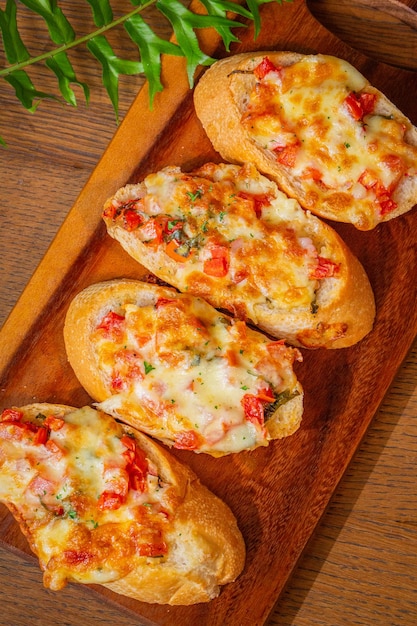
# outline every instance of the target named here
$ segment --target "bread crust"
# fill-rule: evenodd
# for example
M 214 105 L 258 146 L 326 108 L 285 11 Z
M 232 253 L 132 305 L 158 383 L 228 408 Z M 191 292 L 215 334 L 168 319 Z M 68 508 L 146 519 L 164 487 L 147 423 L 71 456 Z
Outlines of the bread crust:
M 127 434 L 134 437 L 148 459 L 157 470 L 161 479 L 170 485 L 169 497 L 173 503 L 173 512 L 165 538 L 171 547 L 165 560 L 144 558 L 135 559 L 135 567 L 120 579 L 103 584 L 114 592 L 131 597 L 144 602 L 177 605 L 188 605 L 211 600 L 219 594 L 221 586 L 235 580 L 243 570 L 245 559 L 245 545 L 234 515 L 226 504 L 201 484 L 193 472 L 147 436 L 123 423 L 120 428 Z M 26 415 L 34 417 L 38 414 L 55 415 L 70 414 L 78 409 L 69 406 L 44 403 L 37 403 L 18 408 Z M 15 506 L 9 502 L 5 502 L 19 524 L 33 551 L 39 556 L 32 530 Z M 46 569 L 47 564 L 41 562 L 41 568 Z
M 100 320 L 110 311 L 126 303 L 142 306 L 155 305 L 159 299 L 175 299 L 187 301 L 184 296 L 171 288 L 128 279 L 115 279 L 89 286 L 75 297 L 67 312 L 64 328 L 64 338 L 68 359 L 77 377 L 90 396 L 95 400 L 102 403 L 104 408 L 126 423 L 158 439 L 167 445 L 172 446 L 175 440 L 175 431 L 170 432 L 169 421 L 158 419 L 154 412 L 146 408 L 133 396 L 126 396 L 110 410 L 111 399 L 115 393 L 104 373 L 100 368 L 91 336 Z M 291 397 L 275 409 L 273 414 L 264 422 L 266 431 L 263 439 L 257 439 L 252 445 L 248 439 L 243 448 L 249 450 L 262 445 L 267 445 L 270 440 L 282 438 L 292 434 L 300 427 L 303 411 L 303 390 L 292 369 L 292 359 L 301 357 L 298 351 L 282 346 L 283 373 L 289 380 Z M 201 451 L 217 457 L 234 451 L 208 444 Z M 250 340 L 259 341 L 260 333 L 247 327 L 244 332 Z M 211 388 L 210 378 L 205 384 L 205 390 L 208 386 L 215 398 L 216 393 L 215 381 Z M 187 415 L 192 421 L 194 416 Z
M 260 171 L 275 180 L 281 189 L 291 197 L 296 198 L 304 208 L 308 209 L 317 215 L 331 220 L 350 223 L 360 230 L 370 230 L 382 222 L 390 220 L 410 210 L 417 202 L 417 170 L 402 177 L 392 197 L 397 206 L 383 215 L 377 215 L 370 201 L 354 198 L 348 191 L 327 189 L 313 184 L 307 179 L 298 178 L 292 174 L 291 169 L 280 164 L 273 154 L 262 147 L 253 140 L 242 125 L 241 119 L 255 81 L 253 70 L 259 63 L 262 58 L 267 57 L 277 66 L 285 68 L 308 58 L 335 59 L 326 55 L 304 55 L 287 51 L 258 51 L 251 53 L 242 53 L 218 61 L 207 70 L 200 79 L 194 91 L 195 110 L 206 132 L 214 147 L 224 159 L 233 163 L 253 162 Z M 410 121 L 384 94 L 374 87 L 355 69 L 355 75 L 362 80 L 362 88 L 368 93 L 378 95 L 375 113 L 387 117 L 391 116 L 404 126 L 404 139 L 414 150 L 417 146 L 417 129 Z
M 324 243 L 338 261 L 339 267 L 337 278 L 323 278 L 317 293 L 317 308 L 308 305 L 291 307 L 279 301 L 272 300 L 272 296 L 260 302 L 259 292 L 254 295 L 240 292 L 240 287 L 211 278 L 200 272 L 191 283 L 183 278 L 182 270 L 186 263 L 178 263 L 167 254 L 162 246 L 154 247 L 142 242 L 136 231 L 125 230 L 119 223 L 106 217 L 106 208 L 136 198 L 143 198 L 147 195 L 146 180 L 141 183 L 127 186 L 119 190 L 105 205 L 104 218 L 109 234 L 120 243 L 129 255 L 165 282 L 184 292 L 191 293 L 205 299 L 214 307 L 228 310 L 238 316 L 251 322 L 263 331 L 277 338 L 285 340 L 295 346 L 309 348 L 339 348 L 351 346 L 363 338 L 372 328 L 375 315 L 375 306 L 373 292 L 364 268 L 333 229 L 315 216 L 298 208 L 298 217 L 287 221 L 289 229 L 300 219 L 306 236 Z M 281 194 L 274 183 L 263 176 L 252 166 L 239 166 L 207 164 L 197 172 L 226 167 L 245 170 L 271 194 Z M 279 252 L 270 260 L 270 268 L 279 256 Z M 178 168 L 172 168 L 179 177 L 182 171 Z M 281 210 L 277 199 L 277 213 Z

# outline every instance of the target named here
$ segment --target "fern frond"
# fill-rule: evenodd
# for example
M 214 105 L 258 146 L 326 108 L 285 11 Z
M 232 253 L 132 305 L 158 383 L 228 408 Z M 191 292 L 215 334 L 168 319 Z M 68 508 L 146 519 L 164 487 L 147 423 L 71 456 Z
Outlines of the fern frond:
M 114 109 L 117 122 L 119 114 L 119 76 L 125 74 L 131 75 L 144 74 L 149 82 L 150 107 L 153 103 L 155 95 L 163 89 L 161 78 L 161 55 L 185 56 L 189 85 L 193 87 L 195 71 L 199 65 L 209 65 L 215 61 L 200 48 L 196 30 L 204 28 L 217 30 L 227 51 L 238 38 L 232 29 L 246 26 L 247 21 L 253 21 L 256 36 L 261 28 L 260 6 L 267 2 L 281 2 L 290 0 L 246 0 L 246 7 L 231 0 L 200 0 L 207 11 L 205 15 L 194 13 L 179 0 L 130 0 L 132 9 L 120 17 L 114 18 L 111 0 L 86 0 L 96 28 L 92 33 L 78 37 L 57 0 L 20 0 L 28 9 L 43 19 L 47 27 L 49 36 L 55 47 L 38 56 L 32 56 L 24 42 L 24 33 L 20 33 L 16 0 L 6 0 L 5 10 L 0 8 L 0 31 L 6 58 L 9 65 L 0 69 L 0 77 L 7 81 L 14 89 L 18 99 L 28 111 L 34 112 L 43 100 L 52 99 L 78 106 L 71 84 L 81 86 L 88 105 L 90 92 L 88 84 L 78 80 L 68 54 L 73 47 L 84 46 L 101 66 L 103 83 Z M 107 32 L 122 25 L 130 40 L 138 46 L 139 60 L 135 61 L 123 59 L 117 56 L 106 37 Z M 36 88 L 26 71 L 29 65 L 44 63 L 57 78 L 60 97 Z M 152 4 L 171 24 L 177 43 L 165 40 L 156 35 L 142 16 L 143 11 Z M 232 19 L 229 15 L 236 15 L 239 19 Z M 0 144 L 4 145 L 4 141 L 0 136 Z

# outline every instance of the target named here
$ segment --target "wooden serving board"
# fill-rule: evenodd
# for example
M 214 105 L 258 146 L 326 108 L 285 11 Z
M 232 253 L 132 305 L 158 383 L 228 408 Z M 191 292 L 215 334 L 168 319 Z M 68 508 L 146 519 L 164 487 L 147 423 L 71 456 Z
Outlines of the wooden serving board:
M 141 617 L 145 624 L 171 626 L 194 624 L 217 626 L 254 626 L 264 624 L 289 577 L 415 337 L 417 329 L 417 217 L 416 209 L 365 234 L 347 225 L 333 225 L 365 266 L 376 296 L 377 314 L 374 330 L 357 346 L 337 351 L 303 351 L 304 362 L 297 365 L 297 373 L 305 389 L 305 415 L 299 432 L 285 440 L 273 442 L 268 448 L 217 459 L 180 451 L 174 453 L 193 468 L 204 484 L 227 502 L 236 515 L 247 545 L 246 569 L 236 582 L 225 587 L 220 596 L 208 604 L 185 607 L 145 605 L 98 587 L 94 589 L 106 599 Z M 81 406 L 91 401 L 74 376 L 66 360 L 62 334 L 65 312 L 73 296 L 88 284 L 116 277 L 141 277 L 145 272 L 107 235 L 100 216 L 103 203 L 121 185 L 141 179 L 145 174 L 172 163 L 187 169 L 209 160 L 219 160 L 196 118 L 182 59 L 170 58 L 164 64 L 165 91 L 158 95 L 153 112 L 149 111 L 147 87 L 141 91 L 13 311 L 0 333 L 0 408 L 40 401 Z M 374 62 L 341 42 L 312 17 L 304 1 L 295 0 L 291 3 L 271 3 L 262 8 L 262 32 L 255 42 L 251 26 L 238 32 L 242 42 L 232 52 L 270 49 L 333 54 L 349 60 L 417 124 L 417 75 Z M 0 508 L 0 539 L 3 545 L 29 555 L 29 547 L 5 507 Z M 220 58 L 225 52 L 212 32 L 201 33 L 206 52 Z

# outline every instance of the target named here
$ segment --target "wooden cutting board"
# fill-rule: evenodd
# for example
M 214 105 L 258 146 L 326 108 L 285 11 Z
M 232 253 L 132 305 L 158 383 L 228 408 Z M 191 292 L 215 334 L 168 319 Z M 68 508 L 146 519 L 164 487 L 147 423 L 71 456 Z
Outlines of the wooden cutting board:
M 304 362 L 297 365 L 297 373 L 305 389 L 305 413 L 301 429 L 289 439 L 272 443 L 268 448 L 217 460 L 177 450 L 176 455 L 195 470 L 205 484 L 228 503 L 236 515 L 247 545 L 247 567 L 237 582 L 226 587 L 216 601 L 192 607 L 167 607 L 142 604 L 96 587 L 105 599 L 139 615 L 146 624 L 172 626 L 195 624 L 218 626 L 252 626 L 263 624 L 278 598 L 408 350 L 417 332 L 416 281 L 417 254 L 416 209 L 366 234 L 346 225 L 334 226 L 365 266 L 375 293 L 378 314 L 373 332 L 359 344 L 346 350 L 303 352 Z M 66 310 L 72 297 L 88 284 L 114 277 L 141 277 L 144 272 L 107 235 L 100 216 L 103 203 L 121 185 L 141 179 L 145 174 L 172 163 L 187 169 L 209 160 L 219 160 L 196 118 L 182 59 L 172 58 L 164 63 L 165 92 L 158 94 L 153 112 L 149 111 L 146 87 L 139 95 L 94 172 L 0 333 L 0 406 L 21 405 L 35 401 L 57 402 L 80 406 L 91 401 L 76 380 L 66 360 L 61 330 Z M 242 42 L 232 52 L 270 49 L 333 54 L 349 60 L 417 124 L 417 77 L 411 71 L 396 69 L 364 55 L 339 40 L 314 19 L 303 0 L 265 5 L 262 9 L 262 33 L 255 42 L 251 26 L 238 32 Z M 29 547 L 12 518 L 2 506 L 0 518 L 0 541 L 6 546 L 30 555 Z M 201 32 L 205 51 L 219 58 L 225 54 L 213 32 Z

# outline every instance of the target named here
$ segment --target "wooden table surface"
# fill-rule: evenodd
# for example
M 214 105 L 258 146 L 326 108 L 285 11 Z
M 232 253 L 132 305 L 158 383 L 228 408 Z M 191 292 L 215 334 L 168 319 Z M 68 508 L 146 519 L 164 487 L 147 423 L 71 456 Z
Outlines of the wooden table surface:
M 415 625 L 417 617 L 417 347 L 415 343 L 387 395 L 292 577 L 269 620 L 268 625 L 325 626 L 366 625 L 379 626 Z M 93 87 L 89 108 L 84 105 L 81 91 L 77 91 L 79 105 L 77 109 L 54 102 L 42 103 L 34 116 L 26 112 L 5 83 L 0 83 L 1 110 L 0 133 L 7 141 L 8 148 L 0 152 L 1 199 L 0 208 L 0 326 L 9 313 L 107 145 L 116 129 L 113 111 L 100 81 L 99 69 L 80 53 L 77 57 L 78 75 Z M 37 564 L 7 550 L 0 548 L 0 626 L 71 626 L 99 624 L 103 626 L 138 626 L 143 623 L 136 617 L 106 603 L 88 589 L 73 584 L 59 594 L 45 590 Z M 122 119 L 143 81 L 140 77 L 122 77 L 120 87 L 120 110 Z M 26 17 L 27 45 L 42 52 L 45 42 Z M 68 14 L 73 23 L 81 23 L 85 2 L 73 0 Z M 53 84 L 46 70 L 39 66 L 30 74 L 40 85 Z M 124 39 L 117 44 L 124 56 L 132 55 L 135 49 Z M 168 28 L 155 13 L 151 19 L 163 30 Z M 123 2 L 117 0 L 113 5 L 122 7 Z

